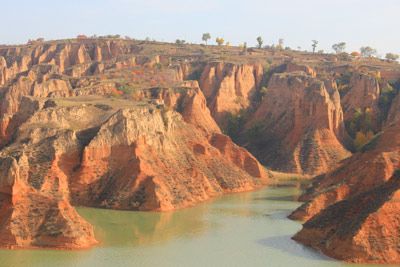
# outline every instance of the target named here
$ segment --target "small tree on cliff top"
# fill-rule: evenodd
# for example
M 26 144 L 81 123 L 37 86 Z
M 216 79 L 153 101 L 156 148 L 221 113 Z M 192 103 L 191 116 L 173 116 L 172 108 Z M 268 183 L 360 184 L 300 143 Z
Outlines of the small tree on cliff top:
M 334 50 L 336 54 L 339 54 L 344 52 L 346 47 L 346 43 L 345 42 L 342 42 L 332 45 L 332 49 Z
M 263 44 L 263 40 L 261 36 L 258 36 L 260 37 L 256 37 L 258 38 L 256 39 L 258 44 L 258 48 L 260 48 L 261 49 Z
M 399 59 L 399 55 L 398 54 L 388 53 L 386 55 L 386 59 L 389 61 L 397 61 Z
M 216 40 L 216 42 L 218 45 L 219 46 L 223 45 L 225 41 L 223 38 L 217 37 Z
M 207 45 L 208 44 L 208 40 L 212 38 L 211 37 L 210 33 L 204 33 L 203 32 L 202 39 L 206 44 Z
M 371 57 L 376 56 L 377 52 L 377 50 L 371 47 L 367 46 L 366 47 L 362 47 L 360 48 L 361 56 L 364 57 Z
M 315 53 L 317 46 L 319 42 L 316 40 L 312 40 L 312 43 L 313 53 Z
M 285 39 L 281 38 L 278 40 L 278 44 L 277 47 L 279 50 L 283 50 L 284 46 L 284 40 Z

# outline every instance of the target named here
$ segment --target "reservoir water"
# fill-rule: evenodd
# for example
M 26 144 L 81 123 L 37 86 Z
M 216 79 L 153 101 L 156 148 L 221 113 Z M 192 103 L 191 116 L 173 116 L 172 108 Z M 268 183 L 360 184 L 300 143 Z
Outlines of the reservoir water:
M 283 186 L 270 186 L 259 191 L 229 195 L 200 204 L 195 207 L 168 213 L 117 211 L 85 208 L 78 208 L 79 213 L 95 226 L 96 237 L 101 243 L 91 250 L 77 251 L 33 250 L 18 250 L 14 251 L 0 250 L 0 266 L 27 266 L 82 267 L 155 266 L 159 267 L 168 266 L 286 266 L 306 267 L 315 266 L 321 267 L 352 266 L 328 258 L 291 240 L 292 236 L 301 228 L 301 224 L 287 219 L 286 216 L 301 204 L 295 201 L 300 191 L 298 184 L 294 183 Z

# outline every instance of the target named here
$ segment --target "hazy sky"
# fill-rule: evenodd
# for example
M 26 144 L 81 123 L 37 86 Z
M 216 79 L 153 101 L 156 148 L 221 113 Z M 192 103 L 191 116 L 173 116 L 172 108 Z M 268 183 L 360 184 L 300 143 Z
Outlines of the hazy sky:
M 257 36 L 261 35 L 267 44 L 277 43 L 279 38 L 283 38 L 286 46 L 311 50 L 311 39 L 319 40 L 321 49 L 329 50 L 334 42 L 345 41 L 348 45 L 348 51 L 357 50 L 362 46 L 368 45 L 378 49 L 379 53 L 393 52 L 400 53 L 400 0 L 231 0 L 34 0 L 0 0 L 2 26 L 0 32 L 0 43 L 24 43 L 30 38 L 43 37 L 47 39 L 56 39 L 76 36 L 78 34 L 93 35 L 115 34 L 128 35 L 139 40 L 148 37 L 156 40 L 173 41 L 178 38 L 191 42 L 200 42 L 202 32 L 210 32 L 214 41 L 216 36 L 221 36 L 234 45 L 247 41 L 249 45 L 255 45 Z

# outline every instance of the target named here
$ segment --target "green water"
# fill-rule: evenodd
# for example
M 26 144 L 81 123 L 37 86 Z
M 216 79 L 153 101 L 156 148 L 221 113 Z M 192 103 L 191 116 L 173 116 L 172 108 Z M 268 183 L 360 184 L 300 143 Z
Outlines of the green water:
M 271 187 L 255 192 L 225 196 L 210 202 L 203 203 L 193 208 L 168 213 L 138 212 L 127 212 L 82 208 L 77 211 L 94 225 L 97 239 L 101 241 L 100 245 L 91 250 L 83 251 L 24 250 L 14 251 L 0 250 L 0 266 L 53 266 L 57 267 L 70 266 L 100 267 L 105 266 L 115 267 L 120 266 L 297 266 L 348 266 L 339 262 L 327 258 L 291 240 L 290 237 L 301 228 L 300 224 L 286 219 L 287 215 L 300 204 L 294 201 L 299 192 L 298 186 Z

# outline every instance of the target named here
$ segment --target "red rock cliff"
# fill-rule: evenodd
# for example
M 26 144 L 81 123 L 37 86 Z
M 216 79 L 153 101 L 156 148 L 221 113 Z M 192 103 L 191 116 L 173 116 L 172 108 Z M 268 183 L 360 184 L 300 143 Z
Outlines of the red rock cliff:
M 256 131 L 256 138 L 248 148 L 263 162 L 274 169 L 291 172 L 310 174 L 322 173 L 335 167 L 339 161 L 350 155 L 341 142 L 345 137 L 343 118 L 343 114 L 340 103 L 340 99 L 337 89 L 332 86 L 328 89 L 322 81 L 299 72 L 272 75 L 268 88 L 259 107 L 246 126 L 248 134 Z

